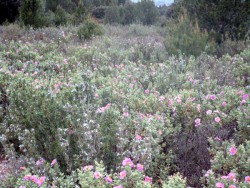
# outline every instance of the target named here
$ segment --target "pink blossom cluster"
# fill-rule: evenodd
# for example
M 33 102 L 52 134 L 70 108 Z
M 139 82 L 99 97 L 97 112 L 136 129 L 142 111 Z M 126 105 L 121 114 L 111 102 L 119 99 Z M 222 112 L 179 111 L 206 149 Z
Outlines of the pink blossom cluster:
M 38 185 L 38 186 L 42 186 L 44 184 L 46 177 L 45 176 L 41 176 L 39 179 L 38 176 L 34 175 L 25 175 L 24 178 L 25 181 L 31 181 Z
M 109 102 L 106 106 L 99 108 L 96 110 L 96 113 L 103 113 L 111 107 L 111 105 Z

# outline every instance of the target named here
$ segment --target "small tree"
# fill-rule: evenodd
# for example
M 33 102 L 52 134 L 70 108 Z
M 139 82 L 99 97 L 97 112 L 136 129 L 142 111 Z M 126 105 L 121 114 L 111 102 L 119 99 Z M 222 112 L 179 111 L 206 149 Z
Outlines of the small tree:
M 147 25 L 151 25 L 155 23 L 157 19 L 158 13 L 159 15 L 157 8 L 152 0 L 142 0 L 142 1 L 137 3 L 139 12 L 140 12 L 140 19 L 143 24 Z
M 20 9 L 20 16 L 22 21 L 25 26 L 32 26 L 36 28 L 37 28 L 41 27 L 45 25 L 45 14 L 44 5 L 44 1 L 42 0 L 23 0 Z
M 61 7 L 63 6 L 58 5 L 56 10 L 55 13 L 55 25 L 57 26 L 62 25 L 66 25 L 67 23 L 67 12 Z

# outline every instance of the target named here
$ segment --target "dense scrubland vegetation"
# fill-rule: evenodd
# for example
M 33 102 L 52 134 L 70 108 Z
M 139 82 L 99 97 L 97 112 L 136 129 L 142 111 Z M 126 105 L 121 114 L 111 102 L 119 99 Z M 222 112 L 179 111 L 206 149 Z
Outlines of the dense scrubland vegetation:
M 250 104 L 249 100 L 250 82 L 249 13 L 249 1 L 230 1 L 204 0 L 194 1 L 189 0 L 177 1 L 170 6 L 156 7 L 152 1 L 133 3 L 129 1 L 121 1 L 29 0 L 1 0 L 0 7 L 3 11 L 0 48 L 0 147 L 11 168 L 8 175 L 1 179 L 0 187 L 18 188 L 53 187 L 73 188 L 77 187 L 136 188 L 158 187 L 169 188 L 203 187 L 212 188 L 248 188 L 250 184 Z

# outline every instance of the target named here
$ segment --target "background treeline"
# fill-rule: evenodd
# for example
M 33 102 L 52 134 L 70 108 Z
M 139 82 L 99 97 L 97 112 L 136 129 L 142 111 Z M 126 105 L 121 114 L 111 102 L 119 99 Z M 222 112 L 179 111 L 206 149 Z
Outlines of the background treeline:
M 232 55 L 240 51 L 244 48 L 246 40 L 249 38 L 250 18 L 250 1 L 238 0 L 177 0 L 170 6 L 165 6 L 157 7 L 152 0 L 143 0 L 135 4 L 130 0 L 0 0 L 0 8 L 1 14 L 0 23 L 13 22 L 17 21 L 20 25 L 37 28 L 52 26 L 71 25 L 83 25 L 88 22 L 86 26 L 78 31 L 79 38 L 89 38 L 94 35 L 102 33 L 99 28 L 96 29 L 100 23 L 107 24 L 120 24 L 124 25 L 136 23 L 140 23 L 146 25 L 157 25 L 163 28 L 163 35 L 165 39 L 165 46 L 168 53 L 177 55 L 181 52 L 187 55 L 193 55 L 197 56 L 203 52 L 220 55 L 227 53 Z
M 1 0 L 0 3 L 0 9 L 3 13 L 1 16 L 0 23 L 9 22 L 13 22 L 19 20 L 22 24 L 32 26 L 36 28 L 41 27 L 55 25 L 63 25 L 70 24 L 77 25 L 92 17 L 96 18 L 100 20 L 100 22 L 111 23 L 129 24 L 137 22 L 145 24 L 152 24 L 156 23 L 158 15 L 158 10 L 153 1 L 146 0 L 141 2 L 135 3 L 125 0 L 13 0 L 9 1 L 5 0 Z

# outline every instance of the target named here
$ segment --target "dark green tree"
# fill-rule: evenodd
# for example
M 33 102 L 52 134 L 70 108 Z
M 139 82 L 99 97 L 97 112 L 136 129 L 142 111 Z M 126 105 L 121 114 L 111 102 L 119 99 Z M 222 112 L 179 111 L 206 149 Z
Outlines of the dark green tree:
M 140 21 L 144 24 L 147 25 L 151 25 L 155 23 L 157 19 L 157 17 L 159 14 L 158 10 L 154 3 L 154 1 L 150 0 L 143 0 L 137 3 L 138 9 L 140 13 L 139 12 L 140 17 Z
M 20 14 L 21 20 L 25 26 L 32 26 L 35 28 L 43 27 L 44 26 L 46 22 L 45 17 L 44 1 L 42 0 L 23 0 L 21 4 L 20 10 Z
M 125 3 L 125 4 L 122 9 L 122 24 L 131 24 L 135 22 L 136 22 L 136 21 L 138 17 L 138 13 L 137 9 L 136 4 L 129 2 Z
M 121 23 L 120 8 L 119 6 L 111 6 L 107 8 L 105 12 L 105 21 L 108 23 Z
M 0 10 L 1 14 L 0 19 L 0 24 L 1 24 L 6 21 L 10 22 L 14 22 L 18 16 L 18 9 L 21 3 L 21 1 L 19 0 L 0 0 Z
M 250 1 L 248 0 L 189 0 L 179 0 L 178 3 L 185 7 L 188 11 L 191 17 L 196 17 L 199 21 L 199 25 L 204 29 L 214 32 L 214 36 L 218 43 L 222 41 L 227 37 L 233 40 L 245 39 L 249 29 L 250 21 Z
M 57 26 L 62 25 L 66 25 L 67 23 L 67 15 L 66 11 L 61 7 L 63 6 L 58 5 L 58 6 L 55 12 L 55 25 Z

